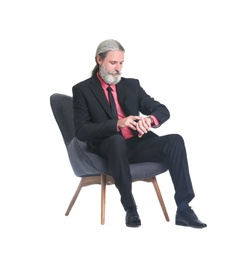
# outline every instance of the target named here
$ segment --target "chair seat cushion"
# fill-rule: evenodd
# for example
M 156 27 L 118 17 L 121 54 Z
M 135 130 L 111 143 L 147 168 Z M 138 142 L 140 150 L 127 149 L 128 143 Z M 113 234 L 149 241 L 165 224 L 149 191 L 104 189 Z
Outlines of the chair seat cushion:
M 92 176 L 99 175 L 102 173 L 108 173 L 108 165 L 107 160 L 96 154 L 90 151 L 86 143 L 81 141 L 74 137 L 71 142 L 68 143 L 67 146 L 68 155 L 75 174 L 79 177 Z M 130 164 L 131 174 L 133 179 L 144 179 L 155 176 L 162 173 L 167 171 L 168 169 L 167 165 L 163 162 L 144 162 L 142 163 Z

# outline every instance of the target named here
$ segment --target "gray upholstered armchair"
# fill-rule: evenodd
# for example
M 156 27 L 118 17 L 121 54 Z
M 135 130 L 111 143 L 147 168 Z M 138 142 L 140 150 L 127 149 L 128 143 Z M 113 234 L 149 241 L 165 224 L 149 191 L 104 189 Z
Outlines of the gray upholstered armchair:
M 57 123 L 63 138 L 67 151 L 68 155 L 73 171 L 76 176 L 81 178 L 80 182 L 70 203 L 65 214 L 67 216 L 68 216 L 80 192 L 82 187 L 94 184 L 101 184 L 101 224 L 105 224 L 105 206 L 106 184 L 114 184 L 113 178 L 109 175 L 108 166 L 106 160 L 94 153 L 90 152 L 86 143 L 79 140 L 74 136 L 73 109 L 72 106 L 72 97 L 63 94 L 55 93 L 50 96 L 50 102 L 54 117 Z M 168 169 L 166 163 L 147 162 L 146 163 L 130 164 L 133 181 L 141 181 L 152 182 L 166 220 L 169 221 L 169 217 L 157 182 L 156 176 L 167 171 Z

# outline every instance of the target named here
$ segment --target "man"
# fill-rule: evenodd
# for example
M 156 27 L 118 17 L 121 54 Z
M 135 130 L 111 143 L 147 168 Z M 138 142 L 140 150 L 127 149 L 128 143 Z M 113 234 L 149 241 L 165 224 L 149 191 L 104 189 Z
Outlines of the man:
M 200 221 L 188 203 L 195 197 L 192 185 L 189 172 L 185 145 L 182 137 L 177 134 L 173 134 L 162 136 L 156 134 L 150 129 L 160 126 L 169 119 L 170 115 L 166 106 L 153 99 L 144 90 L 137 79 L 125 78 L 121 77 L 121 73 L 124 60 L 124 48 L 118 41 L 111 39 L 102 42 L 98 45 L 95 58 L 96 64 L 92 72 L 92 76 L 88 79 L 77 84 L 72 88 L 73 94 L 73 101 L 75 132 L 77 139 L 87 142 L 92 151 L 107 159 L 111 174 L 115 180 L 115 184 L 121 196 L 121 202 L 126 212 L 125 222 L 128 227 L 139 227 L 141 223 L 137 208 L 132 192 L 132 179 L 130 173 L 129 163 L 138 163 L 148 161 L 159 161 L 163 160 L 167 163 L 171 177 L 175 190 L 175 201 L 177 205 L 176 220 L 176 225 L 189 226 L 195 228 L 203 228 L 208 225 Z

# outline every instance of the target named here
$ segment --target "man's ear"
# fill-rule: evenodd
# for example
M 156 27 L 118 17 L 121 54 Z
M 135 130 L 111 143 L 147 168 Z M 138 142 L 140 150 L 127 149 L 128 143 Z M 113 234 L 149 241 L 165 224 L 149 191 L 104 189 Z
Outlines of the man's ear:
M 98 56 L 97 54 L 96 59 L 97 62 L 100 66 L 102 62 L 102 59 L 99 54 Z

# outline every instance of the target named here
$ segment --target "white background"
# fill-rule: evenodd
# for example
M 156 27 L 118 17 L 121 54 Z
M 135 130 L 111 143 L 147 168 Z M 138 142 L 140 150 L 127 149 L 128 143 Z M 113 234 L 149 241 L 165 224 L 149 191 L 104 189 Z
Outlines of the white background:
M 5 260 L 14 259 L 110 259 L 228 259 L 250 259 L 249 241 L 250 231 L 250 115 L 251 107 L 250 103 L 251 39 L 251 9 L 248 1 L 215 0 L 207 1 L 136 1 L 101 1 L 6 1 L 0 2 L 0 14 L 1 38 L 0 42 L 1 130 L 0 221 L 0 258 Z M 168 173 L 163 174 L 158 180 L 170 218 L 170 222 L 165 221 L 153 189 L 150 184 L 134 183 L 133 188 L 142 224 L 138 229 L 127 228 L 124 223 L 125 214 L 120 203 L 118 193 L 114 186 L 107 187 L 106 220 L 105 225 L 100 225 L 100 189 L 98 185 L 85 188 L 81 193 L 68 218 L 64 214 L 80 180 L 72 172 L 61 135 L 52 114 L 49 101 L 50 95 L 56 92 L 71 95 L 72 86 L 88 77 L 95 64 L 94 55 L 99 42 L 112 37 L 121 42 L 126 49 L 123 76 L 139 78 L 143 88 L 156 99 L 166 104 L 171 113 L 171 119 L 155 132 L 159 134 L 178 133 L 185 137 L 190 169 L 196 195 L 191 204 L 199 218 L 208 224 L 207 229 L 199 230 L 174 226 L 176 206 L 173 197 L 174 192 Z

